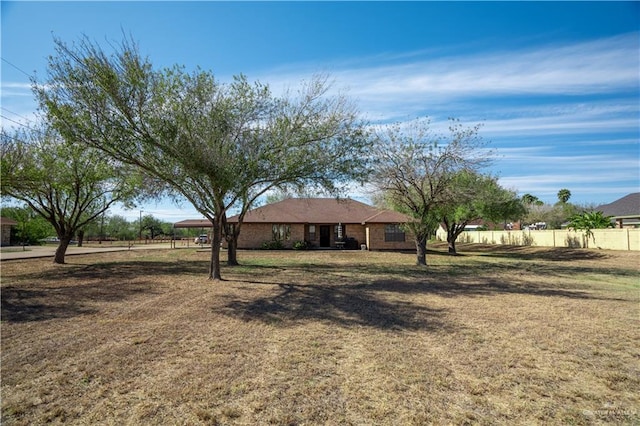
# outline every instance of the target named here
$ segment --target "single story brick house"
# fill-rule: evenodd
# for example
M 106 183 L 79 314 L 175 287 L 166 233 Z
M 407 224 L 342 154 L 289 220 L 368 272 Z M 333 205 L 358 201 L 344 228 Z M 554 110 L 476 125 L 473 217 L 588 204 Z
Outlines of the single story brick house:
M 397 212 L 379 209 L 351 199 L 319 198 L 291 198 L 250 210 L 245 216 L 238 242 L 238 249 L 252 249 L 261 248 L 265 242 L 279 240 L 285 248 L 291 248 L 296 241 L 306 241 L 316 248 L 344 248 L 346 244 L 360 248 L 364 245 L 368 250 L 411 250 L 416 248 L 413 236 L 405 233 L 400 225 L 408 220 L 407 216 Z M 228 223 L 237 223 L 238 216 L 228 218 Z

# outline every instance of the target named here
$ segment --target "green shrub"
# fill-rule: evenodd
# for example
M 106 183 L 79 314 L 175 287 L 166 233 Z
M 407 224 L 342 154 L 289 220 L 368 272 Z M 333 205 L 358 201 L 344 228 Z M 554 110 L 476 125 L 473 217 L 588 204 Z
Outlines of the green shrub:
M 279 240 L 269 240 L 271 241 L 266 241 L 262 243 L 262 249 L 267 250 L 279 250 L 284 248 L 284 247 L 283 243 Z
M 293 244 L 293 249 L 298 250 L 306 250 L 310 248 L 310 244 L 308 241 L 304 240 L 305 241 L 295 241 Z

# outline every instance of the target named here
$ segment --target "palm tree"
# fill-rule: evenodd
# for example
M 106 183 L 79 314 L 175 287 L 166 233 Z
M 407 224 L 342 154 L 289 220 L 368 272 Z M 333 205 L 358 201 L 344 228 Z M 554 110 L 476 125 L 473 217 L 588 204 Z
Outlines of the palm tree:
M 557 196 L 560 203 L 564 204 L 570 199 L 571 195 L 571 194 L 570 190 L 566 189 L 562 189 L 558 192 Z
M 534 205 L 539 206 L 544 204 L 544 202 L 542 201 L 537 197 L 531 194 L 527 193 L 528 194 L 524 194 L 521 198 L 523 203 L 530 206 L 530 205 Z

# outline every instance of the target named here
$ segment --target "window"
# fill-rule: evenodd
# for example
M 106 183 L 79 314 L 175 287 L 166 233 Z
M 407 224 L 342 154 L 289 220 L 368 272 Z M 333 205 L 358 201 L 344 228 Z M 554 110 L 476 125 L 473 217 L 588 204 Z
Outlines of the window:
M 286 241 L 290 240 L 290 225 L 286 224 L 272 224 L 272 232 L 273 240 L 278 241 Z
M 309 240 L 311 241 L 315 241 L 316 239 L 316 226 L 314 225 L 309 225 Z
M 338 241 L 339 240 L 343 239 L 343 237 L 346 237 L 346 225 L 339 223 L 341 224 L 335 225 L 334 226 L 334 240 Z
M 405 233 L 401 226 L 397 224 L 391 224 L 389 225 L 385 225 L 385 242 L 405 242 Z

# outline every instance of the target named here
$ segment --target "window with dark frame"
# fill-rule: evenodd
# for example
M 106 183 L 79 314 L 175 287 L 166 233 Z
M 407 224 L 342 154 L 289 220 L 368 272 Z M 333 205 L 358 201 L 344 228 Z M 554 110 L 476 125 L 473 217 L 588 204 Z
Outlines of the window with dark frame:
M 315 241 L 316 239 L 316 226 L 314 225 L 309 225 L 309 240 L 311 241 Z
M 385 226 L 385 242 L 405 242 L 405 232 L 399 224 L 390 224 Z
M 290 225 L 286 224 L 272 224 L 272 232 L 273 240 L 278 241 L 286 241 L 290 240 Z

